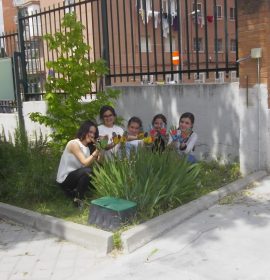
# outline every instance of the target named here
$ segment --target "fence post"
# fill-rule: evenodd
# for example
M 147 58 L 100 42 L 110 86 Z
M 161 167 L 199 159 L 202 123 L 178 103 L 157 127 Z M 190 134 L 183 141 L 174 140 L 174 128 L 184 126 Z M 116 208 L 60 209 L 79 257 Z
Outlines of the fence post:
M 16 100 L 18 112 L 19 122 L 19 126 L 21 133 L 25 133 L 25 126 L 23 113 L 23 109 L 21 95 L 21 86 L 20 86 L 22 81 L 20 80 L 19 73 L 19 65 L 18 60 L 20 59 L 21 61 L 21 53 L 19 52 L 14 52 L 13 58 L 14 68 L 15 87 Z
M 20 9 L 18 12 L 18 32 L 19 46 L 19 50 L 21 53 L 21 67 L 22 79 L 24 95 L 26 93 L 28 93 L 28 88 L 27 73 L 26 68 L 25 49 L 24 32 L 24 28 L 22 20 L 22 15 Z
M 107 6 L 107 0 L 101 0 L 101 5 L 102 23 L 102 31 L 103 41 L 102 58 L 106 61 L 108 69 L 110 66 L 110 62 L 109 47 L 109 42 L 108 25 Z M 105 76 L 105 85 L 107 86 L 111 85 L 111 78 L 106 75 Z M 110 73 L 110 69 L 109 68 L 109 73 Z

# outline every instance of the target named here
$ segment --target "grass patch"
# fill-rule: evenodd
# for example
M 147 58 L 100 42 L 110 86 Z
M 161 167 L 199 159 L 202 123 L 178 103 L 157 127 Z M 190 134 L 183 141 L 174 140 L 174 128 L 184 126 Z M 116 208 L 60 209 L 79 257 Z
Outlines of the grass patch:
M 18 134 L 14 145 L 4 139 L 0 140 L 0 199 L 2 202 L 17 206 L 77 223 L 86 225 L 88 220 L 89 208 L 87 204 L 95 197 L 89 196 L 86 200 L 85 207 L 81 210 L 75 208 L 72 201 L 68 198 L 65 195 L 55 182 L 56 173 L 60 157 L 60 154 L 52 150 L 47 144 L 46 139 L 39 139 L 31 143 L 27 140 L 22 140 Z M 186 203 L 210 192 L 239 178 L 240 177 L 239 166 L 237 163 L 222 165 L 215 161 L 210 162 L 200 162 L 199 182 L 188 191 L 182 194 L 180 205 Z M 114 242 L 116 249 L 121 247 L 117 232 L 114 238 Z M 168 205 L 167 210 L 165 206 L 158 212 L 158 216 L 172 208 Z M 137 224 L 146 219 L 136 220 Z

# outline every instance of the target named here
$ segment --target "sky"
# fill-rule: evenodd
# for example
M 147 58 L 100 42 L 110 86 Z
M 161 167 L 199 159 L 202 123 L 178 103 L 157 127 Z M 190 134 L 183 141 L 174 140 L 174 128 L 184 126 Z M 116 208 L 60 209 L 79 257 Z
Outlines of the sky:
M 0 34 L 4 31 L 3 20 L 2 5 L 2 0 L 0 0 Z

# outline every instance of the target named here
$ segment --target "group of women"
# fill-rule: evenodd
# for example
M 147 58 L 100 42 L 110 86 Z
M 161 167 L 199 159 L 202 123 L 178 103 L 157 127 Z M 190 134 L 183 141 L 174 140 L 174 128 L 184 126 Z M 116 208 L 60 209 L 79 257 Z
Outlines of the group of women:
M 194 115 L 188 112 L 181 115 L 177 129 L 171 129 L 167 132 L 167 118 L 162 114 L 158 114 L 153 117 L 150 131 L 146 133 L 142 133 L 143 127 L 141 119 L 137 117 L 132 117 L 128 122 L 127 128 L 125 133 L 123 128 L 115 124 L 116 118 L 116 113 L 113 107 L 107 105 L 100 108 L 100 119 L 103 123 L 98 126 L 93 121 L 85 121 L 81 126 L 77 134 L 76 138 L 68 142 L 61 157 L 56 180 L 68 196 L 75 198 L 79 201 L 83 198 L 90 184 L 89 174 L 92 172 L 90 167 L 95 161 L 99 161 L 102 156 L 106 157 L 110 157 L 118 152 L 120 144 L 112 139 L 116 136 L 120 137 L 124 135 L 126 140 L 125 145 L 128 152 L 132 148 L 136 150 L 138 146 L 143 145 L 144 141 L 141 136 L 147 137 L 149 134 L 151 138 L 155 139 L 152 144 L 153 149 L 161 151 L 164 150 L 166 145 L 169 145 L 176 149 L 180 156 L 186 155 L 189 162 L 194 163 L 196 160 L 193 154 L 198 135 L 193 131 Z M 107 137 L 108 141 L 103 150 L 98 149 L 97 140 Z

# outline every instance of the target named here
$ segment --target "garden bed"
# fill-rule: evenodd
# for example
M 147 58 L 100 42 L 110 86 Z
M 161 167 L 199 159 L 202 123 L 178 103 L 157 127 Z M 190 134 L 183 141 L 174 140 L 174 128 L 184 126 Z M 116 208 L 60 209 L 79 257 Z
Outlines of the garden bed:
M 59 154 L 54 152 L 48 148 L 46 142 L 41 139 L 33 144 L 25 143 L 17 141 L 15 146 L 7 142 L 0 142 L 0 186 L 0 197 L 2 202 L 17 206 L 66 220 L 81 224 L 87 224 L 89 209 L 88 205 L 93 198 L 93 194 L 89 194 L 85 201 L 85 207 L 81 210 L 75 208 L 72 201 L 64 195 L 62 191 L 55 182 L 56 172 L 60 156 Z M 197 183 L 188 189 L 190 190 L 182 195 L 181 200 L 177 206 L 182 205 L 234 181 L 240 177 L 239 167 L 239 163 L 221 164 L 215 161 L 210 162 L 199 162 L 200 169 Z M 139 223 L 148 219 L 146 217 L 138 217 L 135 223 Z M 176 207 L 168 207 L 165 212 L 164 208 L 157 213 L 159 215 Z M 154 214 L 151 218 L 158 215 Z
M 75 207 L 71 199 L 67 197 L 55 182 L 56 173 L 59 161 L 60 155 L 47 146 L 46 142 L 40 139 L 34 143 L 22 142 L 17 139 L 15 146 L 5 141 L 0 142 L 0 196 L 1 202 L 38 212 L 36 215 L 42 219 L 49 220 L 48 216 L 39 215 L 38 213 L 48 215 L 68 221 L 83 225 L 87 225 L 90 201 L 96 197 L 97 193 L 89 193 L 82 210 Z M 126 251 L 132 251 L 162 233 L 162 230 L 167 230 L 188 217 L 210 206 L 208 199 L 213 203 L 221 196 L 226 195 L 228 191 L 236 191 L 234 184 L 243 188 L 247 182 L 245 178 L 240 180 L 239 164 L 235 163 L 221 164 L 215 160 L 210 162 L 199 162 L 197 165 L 199 172 L 192 186 L 189 187 L 188 192 L 183 192 L 178 204 L 170 205 L 166 208 L 160 208 L 150 216 L 146 216 L 138 215 L 133 224 L 122 228 L 113 234 L 114 245 L 117 249 L 123 246 Z M 111 242 L 112 234 L 106 240 L 103 248 L 111 248 Z M 62 227 L 62 222 L 56 218 L 56 225 Z M 171 223 L 168 226 L 163 219 L 167 220 Z M 190 207 L 195 210 L 189 211 L 184 209 L 190 209 Z M 27 212 L 27 210 L 17 210 L 23 212 Z M 200 207 L 195 205 L 202 203 Z M 139 238 L 139 243 L 135 241 Z M 177 218 L 172 217 L 176 214 Z M 263 175 L 259 174 L 258 178 Z M 155 227 L 160 228 L 158 231 Z M 163 223 L 163 227 L 159 226 Z

